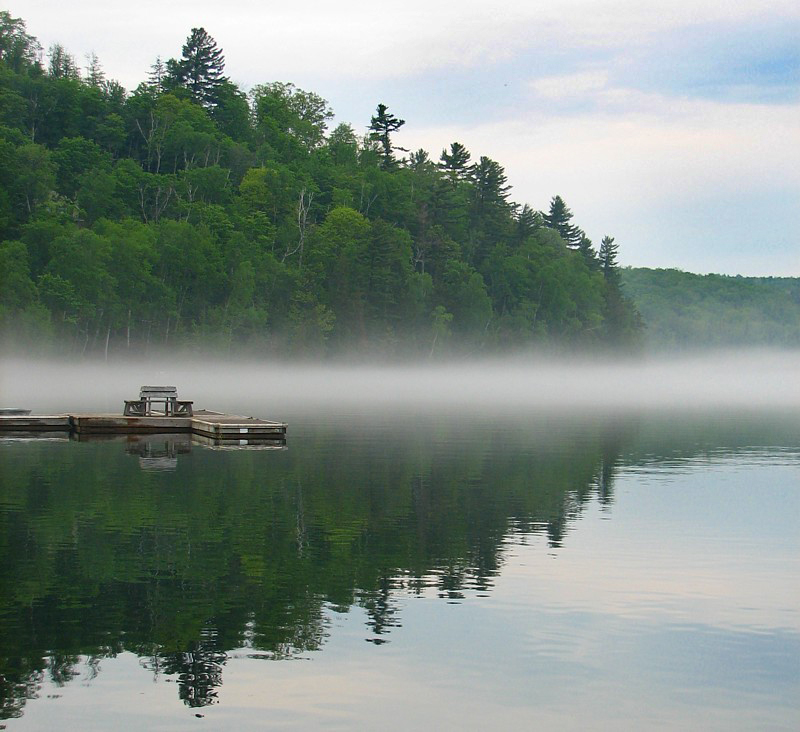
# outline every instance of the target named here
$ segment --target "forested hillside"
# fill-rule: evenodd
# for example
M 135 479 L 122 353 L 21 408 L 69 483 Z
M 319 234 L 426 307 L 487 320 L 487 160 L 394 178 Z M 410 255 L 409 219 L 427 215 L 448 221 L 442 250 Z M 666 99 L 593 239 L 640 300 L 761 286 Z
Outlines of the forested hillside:
M 283 82 L 262 83 L 245 92 L 226 77 L 223 52 L 202 28 L 192 30 L 179 56 L 165 61 L 156 58 L 146 79 L 130 92 L 108 78 L 96 56 L 88 56 L 85 69 L 59 44 L 44 52 L 23 21 L 0 11 L 0 324 L 14 343 L 55 343 L 75 353 L 141 351 L 163 346 L 246 347 L 277 353 L 338 353 L 360 348 L 383 354 L 425 354 L 519 348 L 539 343 L 631 345 L 642 330 L 636 308 L 620 293 L 616 243 L 609 235 L 595 248 L 558 195 L 543 212 L 513 202 L 502 164 L 445 140 L 441 154 L 399 149 L 394 138 L 405 122 L 380 103 L 371 119 L 329 128 L 334 114 L 323 97 Z
M 624 291 L 636 304 L 647 324 L 647 337 L 650 345 L 674 348 L 722 347 L 729 346 L 800 346 L 800 278 L 773 278 L 735 277 L 712 274 L 702 276 L 673 269 L 638 269 L 626 268 L 621 272 Z

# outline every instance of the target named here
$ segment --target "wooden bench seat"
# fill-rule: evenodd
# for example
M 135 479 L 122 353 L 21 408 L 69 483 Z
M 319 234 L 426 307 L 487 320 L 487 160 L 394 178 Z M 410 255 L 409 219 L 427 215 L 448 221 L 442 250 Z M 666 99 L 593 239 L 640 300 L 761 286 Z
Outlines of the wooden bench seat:
M 174 403 L 174 416 L 185 416 L 189 417 L 193 416 L 193 401 L 187 400 L 176 400 Z
M 177 399 L 177 388 L 173 386 L 141 386 L 139 400 L 125 400 L 124 416 L 172 416 L 191 417 L 193 413 L 193 401 Z
M 125 400 L 125 404 L 123 414 L 125 416 L 146 416 L 147 405 L 146 400 L 139 399 L 137 400 Z

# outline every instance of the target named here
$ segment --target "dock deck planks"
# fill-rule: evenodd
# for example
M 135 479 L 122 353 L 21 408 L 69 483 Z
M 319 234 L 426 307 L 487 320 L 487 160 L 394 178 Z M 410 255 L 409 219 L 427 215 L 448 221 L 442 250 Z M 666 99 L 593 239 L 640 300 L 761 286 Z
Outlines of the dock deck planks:
M 193 433 L 218 439 L 246 439 L 250 437 L 264 437 L 269 436 L 278 438 L 285 436 L 287 424 L 236 415 L 227 415 L 204 411 L 198 411 L 191 419 Z
M 26 432 L 45 431 L 69 431 L 71 428 L 71 419 L 69 415 L 2 415 L 0 418 L 0 430 L 5 431 L 22 431 Z
M 0 416 L 0 432 L 75 432 L 79 434 L 109 434 L 154 432 L 165 433 L 190 433 L 221 440 L 259 439 L 285 439 L 288 424 L 238 415 L 231 415 L 199 409 L 190 417 L 158 416 L 122 416 L 118 414 L 88 414 L 78 413 L 58 415 L 48 415 Z

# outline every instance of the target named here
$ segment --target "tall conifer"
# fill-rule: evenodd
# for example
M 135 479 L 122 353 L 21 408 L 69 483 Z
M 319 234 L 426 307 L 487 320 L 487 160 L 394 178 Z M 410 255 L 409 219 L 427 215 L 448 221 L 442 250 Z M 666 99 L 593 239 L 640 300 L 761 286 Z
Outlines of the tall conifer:
M 177 64 L 176 72 L 178 82 L 187 88 L 192 99 L 206 108 L 214 108 L 218 103 L 218 90 L 226 80 L 223 74 L 225 62 L 222 50 L 218 48 L 215 40 L 202 28 L 193 28 L 182 49 L 182 58 Z
M 582 239 L 584 235 L 580 228 L 570 223 L 573 215 L 571 211 L 560 196 L 557 195 L 551 199 L 549 212 L 542 215 L 546 226 L 557 231 L 568 246 L 575 248 L 579 247 Z
M 471 156 L 470 152 L 461 144 L 457 142 L 453 142 L 450 146 L 450 150 L 444 149 L 441 154 L 440 158 L 439 169 L 443 171 L 451 183 L 455 186 L 458 181 L 467 179 L 469 171 L 469 163 Z
M 395 168 L 397 163 L 393 155 L 394 150 L 406 150 L 393 145 L 391 141 L 391 134 L 404 125 L 405 121 L 388 112 L 387 106 L 383 104 L 378 104 L 375 115 L 371 117 L 369 138 L 380 143 L 382 151 L 382 167 L 387 170 Z
M 615 283 L 619 282 L 619 269 L 617 264 L 616 257 L 618 250 L 618 244 L 614 243 L 614 237 L 606 235 L 602 240 L 599 252 L 599 257 L 600 267 L 605 279 Z

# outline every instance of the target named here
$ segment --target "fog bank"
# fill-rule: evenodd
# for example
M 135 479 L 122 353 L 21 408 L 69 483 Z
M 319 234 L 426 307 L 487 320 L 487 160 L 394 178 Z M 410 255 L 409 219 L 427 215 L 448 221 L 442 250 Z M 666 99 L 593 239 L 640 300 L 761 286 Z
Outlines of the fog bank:
M 647 409 L 686 411 L 702 409 L 793 409 L 800 406 L 800 351 L 753 351 L 615 361 L 572 358 L 532 360 L 512 359 L 429 365 L 338 366 L 176 357 L 172 359 L 100 363 L 88 361 L 64 362 L 6 357 L 0 360 L 0 407 L 23 407 L 41 414 L 68 411 L 121 412 L 124 399 L 137 398 L 140 384 L 176 384 L 181 398 L 194 400 L 196 407 L 281 419 L 281 412 L 340 409 L 346 412 L 380 410 L 453 412 L 463 408 L 477 412 L 548 410 L 614 412 Z

